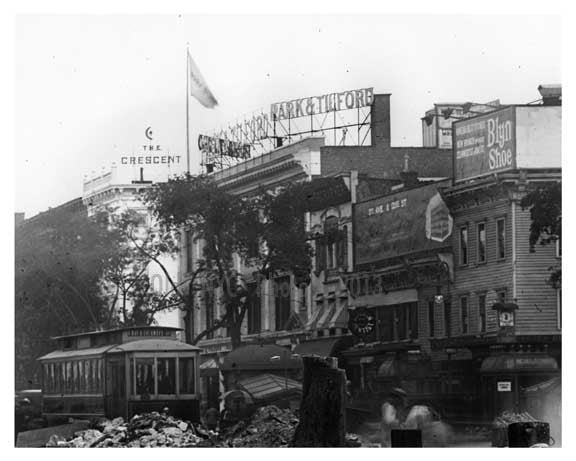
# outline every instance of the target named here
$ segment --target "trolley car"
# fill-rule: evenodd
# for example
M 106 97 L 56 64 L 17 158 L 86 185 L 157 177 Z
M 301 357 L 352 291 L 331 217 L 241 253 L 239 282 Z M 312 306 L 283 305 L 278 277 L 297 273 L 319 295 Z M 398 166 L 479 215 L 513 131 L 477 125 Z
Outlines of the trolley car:
M 180 328 L 150 326 L 146 327 L 133 327 L 63 336 L 54 338 L 58 343 L 58 349 L 38 359 L 42 364 L 43 416 L 50 422 L 62 418 L 122 417 L 127 418 L 142 412 L 161 411 L 167 407 L 171 415 L 193 421 L 199 420 L 199 348 L 176 340 L 176 333 Z

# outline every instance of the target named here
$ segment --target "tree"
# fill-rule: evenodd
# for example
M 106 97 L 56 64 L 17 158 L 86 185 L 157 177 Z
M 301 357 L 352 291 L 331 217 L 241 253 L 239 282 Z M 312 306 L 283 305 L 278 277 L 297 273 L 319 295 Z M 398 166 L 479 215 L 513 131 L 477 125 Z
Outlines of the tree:
M 50 337 L 115 325 L 110 305 L 102 294 L 100 281 L 110 259 L 115 255 L 119 240 L 117 235 L 108 228 L 106 216 L 99 214 L 91 218 L 84 213 L 61 209 L 55 209 L 17 227 L 15 242 L 15 324 L 16 380 L 21 386 L 38 374 L 37 358 L 53 349 Z
M 224 314 L 209 328 L 189 340 L 194 344 L 219 328 L 227 328 L 231 338 L 232 348 L 237 348 L 241 343 L 241 325 L 249 305 L 248 301 L 254 288 L 245 284 L 240 275 L 233 270 L 233 255 L 238 255 L 247 267 L 251 267 L 256 277 L 267 277 L 278 271 L 310 272 L 312 250 L 306 239 L 305 225 L 306 193 L 302 184 L 296 184 L 274 191 L 262 190 L 249 198 L 232 194 L 219 187 L 211 177 L 204 175 L 193 176 L 185 174 L 154 186 L 147 191 L 145 199 L 158 223 L 165 232 L 177 232 L 182 229 L 189 230 L 194 239 L 203 241 L 203 258 L 198 264 L 187 286 L 186 294 L 170 278 L 170 282 L 182 302 L 182 308 L 190 316 L 194 309 L 194 293 L 206 289 L 205 283 L 210 280 L 213 285 L 221 288 L 221 303 L 224 307 Z
M 535 251 L 536 245 L 547 245 L 558 242 L 561 246 L 562 218 L 562 197 L 561 182 L 554 182 L 539 186 L 523 197 L 520 204 L 522 208 L 530 210 L 531 221 L 529 238 L 530 250 Z M 561 265 L 555 265 L 548 268 L 550 272 L 549 283 L 556 288 L 561 288 L 561 284 L 562 272 Z
M 110 260 L 103 277 L 103 289 L 111 303 L 111 311 L 115 312 L 122 326 L 141 325 L 152 325 L 156 313 L 173 309 L 179 306 L 180 300 L 173 290 L 163 294 L 156 290 L 152 285 L 150 278 L 149 270 L 153 264 L 157 264 L 169 277 L 168 271 L 160 259 L 161 254 L 172 254 L 177 253 L 176 234 L 168 232 L 161 235 L 153 224 L 148 224 L 143 213 L 130 209 L 122 211 L 117 209 L 108 209 L 109 227 L 119 238 L 118 250 Z

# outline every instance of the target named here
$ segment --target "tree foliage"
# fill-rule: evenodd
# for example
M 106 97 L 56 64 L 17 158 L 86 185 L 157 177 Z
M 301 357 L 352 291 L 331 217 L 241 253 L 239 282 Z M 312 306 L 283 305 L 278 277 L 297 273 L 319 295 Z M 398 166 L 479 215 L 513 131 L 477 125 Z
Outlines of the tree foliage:
M 27 222 L 16 228 L 15 249 L 15 329 L 16 375 L 17 383 L 22 385 L 39 374 L 36 359 L 54 348 L 49 337 L 75 332 L 89 330 L 113 324 L 115 319 L 110 313 L 108 304 L 102 295 L 100 281 L 109 261 L 116 253 L 118 236 L 109 230 L 106 215 L 100 214 L 89 218 L 86 214 L 63 209 L 56 209 L 45 213 L 33 221 Z
M 204 175 L 194 176 L 186 174 L 158 184 L 146 192 L 146 200 L 156 220 L 165 232 L 176 232 L 181 229 L 189 230 L 196 240 L 203 241 L 203 256 L 192 275 L 194 280 L 187 284 L 188 294 L 181 293 L 182 307 L 190 315 L 196 307 L 193 293 L 205 289 L 202 284 L 209 280 L 221 288 L 224 313 L 212 326 L 189 340 L 194 344 L 219 328 L 228 328 L 233 349 L 241 344 L 240 328 L 246 312 L 252 288 L 248 287 L 234 268 L 234 255 L 240 257 L 245 266 L 253 268 L 253 272 L 260 277 L 268 277 L 272 274 L 283 271 L 305 272 L 310 270 L 312 251 L 306 239 L 305 226 L 306 197 L 303 187 L 297 183 L 275 191 L 263 190 L 251 196 L 240 196 L 232 194 L 217 185 L 211 177 Z
M 524 196 L 520 203 L 522 208 L 530 210 L 531 221 L 529 239 L 530 249 L 533 253 L 537 245 L 548 245 L 555 242 L 561 243 L 562 233 L 562 186 L 560 182 L 554 182 L 539 186 Z M 561 277 L 562 273 L 561 266 L 553 266 L 549 268 L 550 272 L 549 282 L 555 287 L 561 287 Z
M 109 228 L 118 238 L 117 251 L 109 261 L 103 275 L 102 284 L 106 297 L 110 302 L 110 312 L 116 315 L 119 323 L 124 326 L 145 325 L 153 324 L 155 313 L 171 310 L 179 306 L 179 299 L 172 289 L 163 294 L 151 284 L 150 272 L 151 267 L 156 264 L 169 278 L 170 276 L 161 258 L 161 254 L 173 254 L 177 252 L 177 236 L 172 233 L 159 233 L 157 227 L 147 221 L 145 213 L 130 209 L 121 210 L 113 209 L 108 209 Z

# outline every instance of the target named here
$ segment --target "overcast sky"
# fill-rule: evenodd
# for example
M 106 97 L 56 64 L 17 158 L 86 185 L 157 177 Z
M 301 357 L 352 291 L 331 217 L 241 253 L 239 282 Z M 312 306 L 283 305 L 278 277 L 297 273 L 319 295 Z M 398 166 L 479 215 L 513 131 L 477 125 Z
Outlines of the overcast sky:
M 197 135 L 223 126 L 274 102 L 359 88 L 374 87 L 375 92 L 392 92 L 392 144 L 398 146 L 422 146 L 421 117 L 435 102 L 484 102 L 499 98 L 502 103 L 526 103 L 539 98 L 537 86 L 542 83 L 561 83 L 561 19 L 537 16 L 224 16 L 85 16 L 20 16 L 16 23 L 16 138 L 15 181 L 16 211 L 25 211 L 27 217 L 81 195 L 83 175 L 105 168 L 141 146 L 145 127 L 153 127 L 155 139 L 170 153 L 185 155 L 185 125 L 186 45 L 220 104 L 210 111 L 192 99 L 190 103 L 190 128 L 193 171 L 198 169 Z

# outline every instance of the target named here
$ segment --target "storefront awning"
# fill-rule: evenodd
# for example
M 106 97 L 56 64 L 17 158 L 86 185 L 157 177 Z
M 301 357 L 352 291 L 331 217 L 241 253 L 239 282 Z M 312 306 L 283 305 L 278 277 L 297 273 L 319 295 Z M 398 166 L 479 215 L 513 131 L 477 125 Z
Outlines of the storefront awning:
M 485 358 L 481 365 L 480 371 L 483 373 L 499 373 L 522 372 L 553 372 L 559 370 L 558 365 L 555 359 L 547 355 L 534 355 L 522 354 L 517 355 L 505 354 Z
M 344 337 L 340 338 L 332 338 L 320 339 L 304 342 L 301 343 L 295 346 L 293 353 L 302 356 L 311 356 L 334 357 L 342 350 L 350 346 L 353 340 L 351 337 Z
M 418 293 L 417 289 L 406 289 L 394 291 L 384 294 L 384 293 L 359 296 L 352 299 L 350 303 L 352 307 L 367 306 L 381 306 L 401 304 L 413 302 L 418 302 Z
M 237 383 L 238 387 L 246 391 L 256 400 L 271 400 L 287 393 L 302 392 L 302 384 L 292 379 L 282 376 L 271 374 L 263 374 L 248 378 L 247 378 Z

